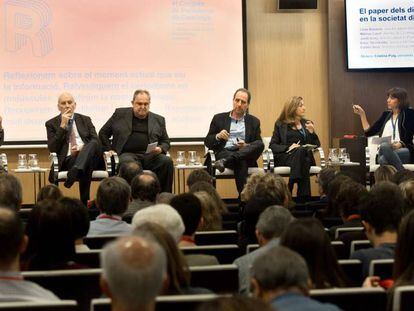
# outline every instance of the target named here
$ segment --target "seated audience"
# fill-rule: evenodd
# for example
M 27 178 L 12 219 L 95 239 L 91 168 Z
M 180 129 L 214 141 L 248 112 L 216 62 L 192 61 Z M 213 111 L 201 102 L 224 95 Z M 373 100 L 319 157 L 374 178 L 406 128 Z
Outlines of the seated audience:
M 211 300 L 205 302 L 200 305 L 195 311 L 258 311 L 256 310 L 265 311 L 271 311 L 273 310 L 270 305 L 262 301 L 255 298 L 239 296 L 235 296 L 231 297 L 221 297 Z
M 407 215 L 410 211 L 414 210 L 414 179 L 412 180 L 407 180 L 403 182 L 399 185 L 401 191 L 403 195 L 404 200 L 403 215 Z
M 185 230 L 183 221 L 181 217 L 177 211 L 169 205 L 163 204 L 158 204 L 153 206 L 139 210 L 134 216 L 132 220 L 132 226 L 135 228 L 147 222 L 153 222 L 159 225 L 165 229 L 173 238 L 177 244 L 178 244 Z
M 397 239 L 397 231 L 402 215 L 402 210 L 404 203 L 401 192 L 397 185 L 390 182 L 380 182 L 373 187 L 362 207 L 361 212 L 361 219 L 368 238 L 374 247 L 371 248 L 358 250 L 351 255 L 351 259 L 357 259 L 361 261 L 363 266 L 363 275 L 367 277 L 369 270 L 369 265 L 372 259 L 390 259 L 394 258 L 394 252 Z
M 279 245 L 279 240 L 281 235 L 293 219 L 293 217 L 289 211 L 285 207 L 279 206 L 270 206 L 260 214 L 259 219 L 256 225 L 256 234 L 260 247 L 260 248 L 252 252 L 242 256 L 235 260 L 234 264 L 238 266 L 239 274 L 239 292 L 245 294 L 249 294 L 250 277 L 249 270 L 254 260 L 259 256 L 271 248 Z
M 147 171 L 140 174 L 133 178 L 131 185 L 131 195 L 133 200 L 129 203 L 128 208 L 124 215 L 124 219 L 129 219 L 130 220 L 137 211 L 144 208 L 155 204 L 157 196 L 160 192 L 161 188 L 157 176 L 151 172 Z M 139 164 L 133 162 L 137 165 Z
M 315 201 L 308 202 L 308 206 L 313 210 L 318 210 L 325 209 L 327 208 L 328 200 L 327 195 L 330 184 L 330 183 L 334 178 L 337 172 L 334 168 L 328 167 L 326 167 L 321 170 L 317 176 L 318 192 L 320 197 L 319 200 Z
M 268 207 L 272 205 L 279 205 L 287 207 L 291 198 L 289 189 L 284 179 L 277 175 L 269 173 L 255 173 L 249 177 L 242 193 L 242 200 L 247 200 L 244 208 L 242 212 L 242 222 L 240 230 L 240 245 L 243 249 L 248 244 L 253 244 L 257 243 L 256 234 L 255 234 L 257 222 L 260 214 Z
M 84 267 L 74 262 L 75 254 L 75 236 L 73 230 L 72 220 L 68 209 L 58 202 L 50 200 L 44 200 L 37 203 L 30 213 L 26 227 L 26 234 L 29 239 L 28 247 L 23 255 L 23 267 L 28 270 L 48 270 L 71 269 L 82 268 Z
M 88 236 L 101 235 L 125 235 L 130 233 L 132 229 L 131 226 L 122 220 L 122 216 L 125 212 L 128 206 L 130 199 L 130 188 L 126 181 L 119 177 L 109 177 L 100 182 L 96 196 L 96 204 L 100 211 L 100 214 L 95 221 L 91 221 Z
M 137 162 L 133 161 L 126 161 L 121 163 L 119 169 L 118 176 L 122 178 L 123 178 L 130 186 L 134 177 L 142 173 L 143 172 L 142 168 Z
M 269 250 L 257 258 L 253 263 L 251 271 L 251 278 L 252 290 L 254 297 L 258 298 L 272 305 L 275 310 L 284 311 L 292 310 L 315 311 L 328 311 L 340 310 L 336 306 L 329 304 L 324 304 L 310 298 L 309 295 L 309 281 L 310 275 L 305 260 L 297 253 L 285 247 L 278 246 Z
M 22 203 L 22 187 L 20 181 L 14 176 L 10 174 L 6 173 L 0 173 L 0 206 L 7 207 L 15 211 L 19 211 Z
M 375 170 L 374 175 L 375 184 L 376 183 L 383 181 L 391 181 L 394 175 L 397 171 L 397 170 L 394 166 L 390 165 L 381 165 Z
M 335 175 L 335 176 L 330 182 L 327 191 L 327 197 L 328 201 L 327 208 L 324 213 L 322 213 L 323 217 L 340 217 L 339 212 L 337 205 L 337 196 L 340 190 L 341 186 L 347 183 L 352 181 L 352 178 L 341 173 L 339 173 Z
M 103 292 L 110 298 L 113 311 L 133 310 L 155 310 L 155 299 L 159 294 L 167 274 L 167 262 L 164 250 L 155 242 L 135 236 L 123 237 L 107 245 L 103 250 L 101 254 L 102 271 L 101 286 Z
M 137 227 L 134 231 L 133 234 L 149 240 L 153 240 L 159 244 L 163 248 L 167 258 L 167 276 L 164 282 L 162 290 L 160 294 L 164 295 L 201 294 L 206 293 L 210 293 L 208 289 L 191 287 L 190 282 L 191 275 L 188 266 L 182 253 L 178 248 L 173 238 L 163 227 L 152 222 L 145 222 Z
M 45 199 L 57 200 L 63 197 L 61 190 L 57 186 L 53 184 L 49 184 L 41 188 L 37 196 L 37 202 L 38 202 Z
M 211 184 L 213 184 L 213 180 L 211 175 L 204 169 L 195 169 L 197 170 L 192 170 L 190 174 L 188 175 L 186 183 L 189 189 L 194 183 L 202 181 L 207 182 Z
M 411 171 L 407 169 L 402 169 L 404 170 L 397 171 L 393 176 L 391 181 L 398 185 L 405 181 L 414 179 L 414 171 Z
M 73 228 L 75 241 L 75 248 L 76 252 L 88 251 L 89 250 L 88 246 L 83 243 L 83 239 L 88 233 L 90 226 L 88 211 L 80 200 L 66 197 L 61 198 L 57 201 L 68 211 L 70 216 Z
M 201 208 L 201 204 L 197 197 L 189 193 L 185 193 L 175 196 L 171 202 L 172 207 L 177 210 L 183 221 L 185 229 L 183 234 L 178 244 L 179 247 L 187 247 L 196 246 L 195 239 L 195 233 L 197 229 L 203 222 Z M 215 265 L 219 264 L 219 263 L 216 257 L 209 255 L 197 254 L 192 255 L 185 255 L 187 261 L 190 266 L 196 266 Z
M 162 192 L 160 193 L 159 193 L 156 199 L 156 204 L 167 204 L 169 205 L 173 197 L 174 199 L 175 195 L 175 194 L 167 192 Z
M 353 181 L 349 181 L 341 186 L 336 200 L 337 202 L 337 208 L 340 216 L 344 224 L 340 225 L 331 227 L 329 231 L 330 232 L 331 240 L 335 238 L 336 229 L 341 228 L 358 227 L 362 227 L 361 217 L 360 212 L 361 203 L 364 198 L 368 193 L 365 187 L 361 184 L 357 182 Z
M 1 207 L 0 210 L 0 294 L 0 302 L 11 302 L 16 301 L 33 302 L 58 301 L 59 299 L 51 292 L 30 281 L 25 281 L 20 272 L 19 258 L 21 253 L 24 252 L 28 242 L 28 238 L 24 234 L 23 224 L 17 214 L 8 208 Z
M 321 224 L 317 219 L 311 218 L 303 218 L 292 221 L 281 237 L 280 245 L 287 247 L 294 251 L 298 252 L 306 261 L 310 275 L 311 287 L 315 289 L 331 288 L 336 287 L 343 287 L 346 285 L 344 273 L 338 264 L 337 258 L 332 246 L 329 238 Z
M 202 211 L 202 215 L 203 221 L 201 225 L 198 230 L 201 231 L 213 231 L 222 230 L 222 217 L 213 200 L 207 192 L 203 191 L 195 192 L 194 191 L 194 195 L 200 200 Z
M 225 204 L 221 198 L 217 191 L 211 183 L 204 181 L 198 181 L 189 187 L 189 192 L 193 193 L 195 192 L 204 191 L 206 192 L 211 196 L 214 201 L 217 208 L 220 212 L 222 214 L 228 213 L 228 210 Z

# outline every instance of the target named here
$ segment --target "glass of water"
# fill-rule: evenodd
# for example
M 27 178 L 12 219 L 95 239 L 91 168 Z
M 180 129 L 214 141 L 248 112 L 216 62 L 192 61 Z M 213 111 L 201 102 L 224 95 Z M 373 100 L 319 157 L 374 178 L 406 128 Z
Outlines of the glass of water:
M 27 158 L 26 154 L 18 154 L 18 159 L 17 168 L 20 169 L 26 169 L 27 167 Z

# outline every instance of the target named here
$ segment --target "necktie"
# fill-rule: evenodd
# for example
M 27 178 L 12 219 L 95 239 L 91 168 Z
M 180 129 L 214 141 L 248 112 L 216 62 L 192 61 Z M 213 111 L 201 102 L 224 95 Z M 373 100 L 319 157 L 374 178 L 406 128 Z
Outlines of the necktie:
M 70 119 L 68 123 L 70 133 L 69 140 L 69 148 L 71 151 L 72 147 L 77 146 L 75 130 L 73 126 L 73 119 Z

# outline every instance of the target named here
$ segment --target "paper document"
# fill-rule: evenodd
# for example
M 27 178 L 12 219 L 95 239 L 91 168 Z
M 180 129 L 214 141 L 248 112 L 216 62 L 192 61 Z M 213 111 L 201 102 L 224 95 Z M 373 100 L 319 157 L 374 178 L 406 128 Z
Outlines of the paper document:
M 388 136 L 384 137 L 373 137 L 372 140 L 372 144 L 378 145 L 384 143 L 391 143 L 391 136 Z
M 286 153 L 290 153 L 291 152 L 295 149 L 299 147 L 305 148 L 308 149 L 314 149 L 318 147 L 316 145 L 308 144 L 304 144 L 306 145 L 294 146 L 290 146 L 286 152 Z
M 148 144 L 146 151 L 146 153 L 150 153 L 151 152 L 158 146 L 158 142 L 155 142 Z

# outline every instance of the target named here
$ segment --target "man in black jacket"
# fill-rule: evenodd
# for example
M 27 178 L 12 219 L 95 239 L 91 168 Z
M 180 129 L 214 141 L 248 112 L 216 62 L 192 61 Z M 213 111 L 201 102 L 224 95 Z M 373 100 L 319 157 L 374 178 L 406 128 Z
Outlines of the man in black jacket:
M 68 170 L 67 178 L 64 185 L 69 188 L 73 185 L 75 181 L 79 180 L 79 189 L 82 202 L 86 205 L 89 198 L 90 187 L 93 169 L 99 161 L 100 153 L 100 146 L 98 137 L 94 126 L 91 121 L 90 117 L 81 114 L 75 113 L 76 103 L 72 95 L 68 93 L 62 93 L 58 99 L 58 107 L 60 114 L 46 122 L 48 150 L 57 153 L 59 171 L 64 170 Z M 49 180 L 53 183 L 53 170 L 51 170 Z
M 131 108 L 118 108 L 111 117 L 100 130 L 99 137 L 102 143 L 104 150 L 117 153 L 120 157 L 120 163 L 135 161 L 141 165 L 143 169 L 151 170 L 156 174 L 161 184 L 161 188 L 162 192 L 172 192 L 172 187 L 174 168 L 172 160 L 165 155 L 170 147 L 170 141 L 166 130 L 165 119 L 161 116 L 149 111 L 150 107 L 150 93 L 146 90 L 137 90 L 134 94 Z M 147 146 L 152 143 L 157 143 L 155 147 L 147 151 Z M 109 140 L 112 136 L 112 142 Z
M 241 88 L 234 93 L 233 100 L 233 110 L 215 115 L 210 125 L 209 131 L 204 141 L 206 146 L 214 151 L 218 160 L 215 164 L 215 168 L 222 172 L 227 168 L 233 168 L 238 192 L 241 193 L 246 182 L 249 166 L 257 166 L 256 162 L 264 149 L 264 145 L 261 138 L 260 122 L 259 119 L 247 113 L 250 102 L 251 94 L 247 89 Z

